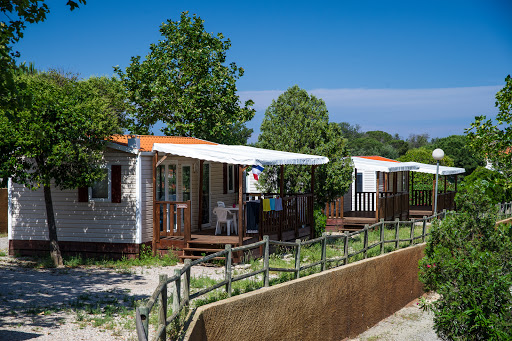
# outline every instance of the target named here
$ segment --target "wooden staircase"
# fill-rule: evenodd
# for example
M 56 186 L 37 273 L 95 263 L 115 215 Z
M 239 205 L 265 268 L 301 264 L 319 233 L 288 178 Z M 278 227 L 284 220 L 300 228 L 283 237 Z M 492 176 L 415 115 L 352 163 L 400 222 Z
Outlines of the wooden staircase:
M 192 240 L 187 242 L 187 246 L 183 248 L 184 254 L 178 257 L 182 260 L 187 259 L 199 259 L 205 256 L 224 250 L 226 244 L 220 244 L 212 241 L 204 240 Z M 225 257 L 215 257 L 214 260 L 225 260 Z M 234 244 L 229 242 L 233 247 L 239 246 L 239 243 Z M 234 262 L 237 258 L 233 253 L 233 260 Z

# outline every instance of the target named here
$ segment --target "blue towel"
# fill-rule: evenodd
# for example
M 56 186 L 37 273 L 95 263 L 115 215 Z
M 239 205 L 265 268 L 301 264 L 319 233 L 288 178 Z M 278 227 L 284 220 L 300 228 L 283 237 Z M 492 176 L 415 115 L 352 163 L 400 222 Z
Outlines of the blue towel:
M 270 210 L 273 211 L 275 210 L 275 199 L 273 198 L 271 198 L 269 199 L 270 203 Z
M 275 201 L 275 211 L 282 211 L 283 209 L 282 202 L 282 198 L 277 198 Z

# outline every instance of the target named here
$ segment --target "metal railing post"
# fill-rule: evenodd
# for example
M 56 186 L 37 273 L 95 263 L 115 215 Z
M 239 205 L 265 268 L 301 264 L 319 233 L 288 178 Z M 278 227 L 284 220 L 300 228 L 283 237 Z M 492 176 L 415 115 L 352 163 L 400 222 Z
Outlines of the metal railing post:
M 160 337 L 160 341 L 165 341 L 166 339 L 166 333 L 165 326 L 167 318 L 167 281 L 168 277 L 167 274 L 160 274 L 159 276 L 159 280 L 160 284 L 164 284 L 161 292 L 159 296 L 159 320 L 158 324 L 159 328 L 164 325 L 164 330 L 162 335 Z
M 264 286 L 267 287 L 269 286 L 269 263 L 270 249 L 269 236 L 264 234 L 263 239 L 265 241 L 264 254 Z
M 301 239 L 296 239 L 295 241 L 296 245 L 295 260 L 295 270 L 296 274 L 295 276 L 297 280 L 300 276 L 300 261 L 301 243 Z
M 231 244 L 226 244 L 224 249 L 228 252 L 226 256 L 225 265 L 225 280 L 227 281 L 225 289 L 228 297 L 231 297 L 232 291 L 232 269 L 231 265 L 232 259 L 232 252 L 231 248 L 232 248 Z
M 326 265 L 326 250 L 327 238 L 327 234 L 328 233 L 324 232 L 322 234 L 322 242 L 321 259 L 322 263 L 321 264 L 321 271 L 325 271 Z

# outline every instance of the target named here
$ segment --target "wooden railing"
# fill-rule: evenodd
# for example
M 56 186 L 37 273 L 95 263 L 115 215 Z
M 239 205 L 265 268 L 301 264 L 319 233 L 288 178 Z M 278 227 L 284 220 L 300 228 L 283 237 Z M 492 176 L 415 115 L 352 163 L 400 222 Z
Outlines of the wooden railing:
M 344 217 L 344 198 L 340 197 L 326 204 L 325 208 L 323 212 L 329 220 L 330 219 L 340 219 Z
M 171 325 L 177 326 L 184 310 L 188 308 L 191 300 L 205 295 L 217 289 L 224 288 L 227 297 L 231 297 L 233 292 L 231 283 L 263 274 L 262 287 L 269 287 L 271 283 L 270 278 L 270 272 L 288 272 L 293 273 L 293 278 L 299 278 L 302 271 L 316 267 L 321 272 L 327 270 L 330 263 L 336 267 L 348 264 L 352 258 L 359 259 L 368 258 L 370 250 L 378 247 L 376 255 L 386 253 L 386 244 L 391 244 L 390 251 L 424 242 L 429 233 L 426 225 L 436 218 L 444 218 L 448 212 L 410 221 L 381 221 L 371 226 L 367 225 L 361 230 L 356 232 L 333 235 L 324 233 L 321 237 L 305 241 L 298 239 L 294 242 L 272 241 L 267 235 L 263 236 L 263 240 L 255 243 L 233 248 L 228 243 L 223 250 L 194 261 L 185 260 L 185 265 L 180 269 L 175 269 L 173 276 L 169 278 L 167 274 L 160 275 L 160 282 L 150 298 L 140 306 L 136 308 L 136 329 L 139 341 L 149 341 L 150 327 L 150 315 L 153 309 L 157 323 L 151 334 L 151 340 L 168 340 L 177 338 L 167 338 L 167 328 Z M 191 294 L 190 284 L 192 267 L 207 263 L 218 257 L 225 257 L 225 279 Z M 257 270 L 240 274 L 233 271 L 231 260 L 234 252 L 242 252 L 263 247 L 263 267 Z M 270 251 L 272 246 L 281 246 L 293 250 L 294 258 L 293 267 L 272 267 L 270 263 Z M 309 263 L 304 264 L 307 260 L 301 260 L 301 249 L 314 244 L 320 244 L 320 257 L 313 259 L 309 259 Z M 326 250 L 329 245 L 335 245 L 336 256 L 328 259 Z M 172 291 L 172 307 L 171 314 L 168 318 L 168 292 L 169 286 Z M 405 239 L 400 237 L 400 228 L 409 225 L 409 230 Z M 386 239 L 384 231 L 388 229 L 394 229 L 393 239 Z M 376 232 L 380 233 L 375 241 L 370 240 L 369 235 Z M 190 315 L 185 318 L 190 321 Z M 361 247 L 360 240 L 364 240 Z
M 410 200 L 410 205 L 413 206 L 432 206 L 432 196 L 433 192 L 430 188 L 430 190 L 413 190 L 411 191 Z
M 312 226 L 313 214 L 313 195 L 309 193 L 310 194 L 294 194 L 283 197 L 282 200 L 283 211 L 263 211 L 263 205 L 260 205 L 259 233 L 261 236 L 266 235 L 277 234 L 280 241 L 283 232 L 292 231 L 298 232 L 298 229 L 308 226 Z M 275 193 L 250 193 L 246 194 L 246 199 L 257 200 L 278 195 Z
M 191 234 L 191 202 L 189 201 L 180 202 L 172 201 L 156 201 L 154 209 L 154 218 L 153 227 L 154 241 L 157 242 L 163 237 L 172 236 L 184 236 L 185 241 L 190 240 Z
M 438 212 L 440 212 L 446 209 L 447 210 L 454 210 L 455 208 L 455 198 L 456 192 L 452 191 L 453 192 L 439 193 L 438 196 L 438 202 L 437 206 Z
M 409 195 L 408 191 L 403 193 L 398 193 L 379 198 L 379 218 L 387 219 L 390 220 L 396 217 L 402 217 L 407 218 L 409 211 Z
M 355 211 L 375 211 L 375 192 L 356 192 L 355 195 Z

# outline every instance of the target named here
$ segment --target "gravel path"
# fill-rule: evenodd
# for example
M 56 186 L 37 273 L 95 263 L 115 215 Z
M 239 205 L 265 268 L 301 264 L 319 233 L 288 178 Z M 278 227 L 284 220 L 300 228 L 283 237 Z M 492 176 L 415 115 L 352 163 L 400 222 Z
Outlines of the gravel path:
M 174 269 L 182 266 L 151 268 L 134 267 L 127 271 L 95 268 L 55 269 L 36 269 L 29 267 L 27 262 L 16 260 L 6 256 L 0 256 L 0 340 L 20 341 L 25 340 L 86 340 L 91 341 L 136 340 L 132 311 L 134 301 L 148 298 L 157 286 L 159 274 L 165 273 L 172 277 Z M 432 316 L 421 311 L 414 302 L 353 340 L 438 340 L 432 328 Z M 193 267 L 192 277 L 206 276 L 219 279 L 223 278 L 223 268 L 211 267 Z M 105 318 L 110 308 L 126 307 L 124 312 L 114 311 L 111 318 Z M 0 238 L 0 251 L 7 252 L 7 238 Z
M 433 328 L 433 313 L 424 312 L 419 308 L 417 299 L 416 299 L 394 314 L 383 320 L 356 338 L 347 341 L 373 341 L 377 340 L 386 341 L 440 341 L 441 339 L 437 337 Z M 438 298 L 437 294 L 426 295 L 426 300 L 434 300 Z

